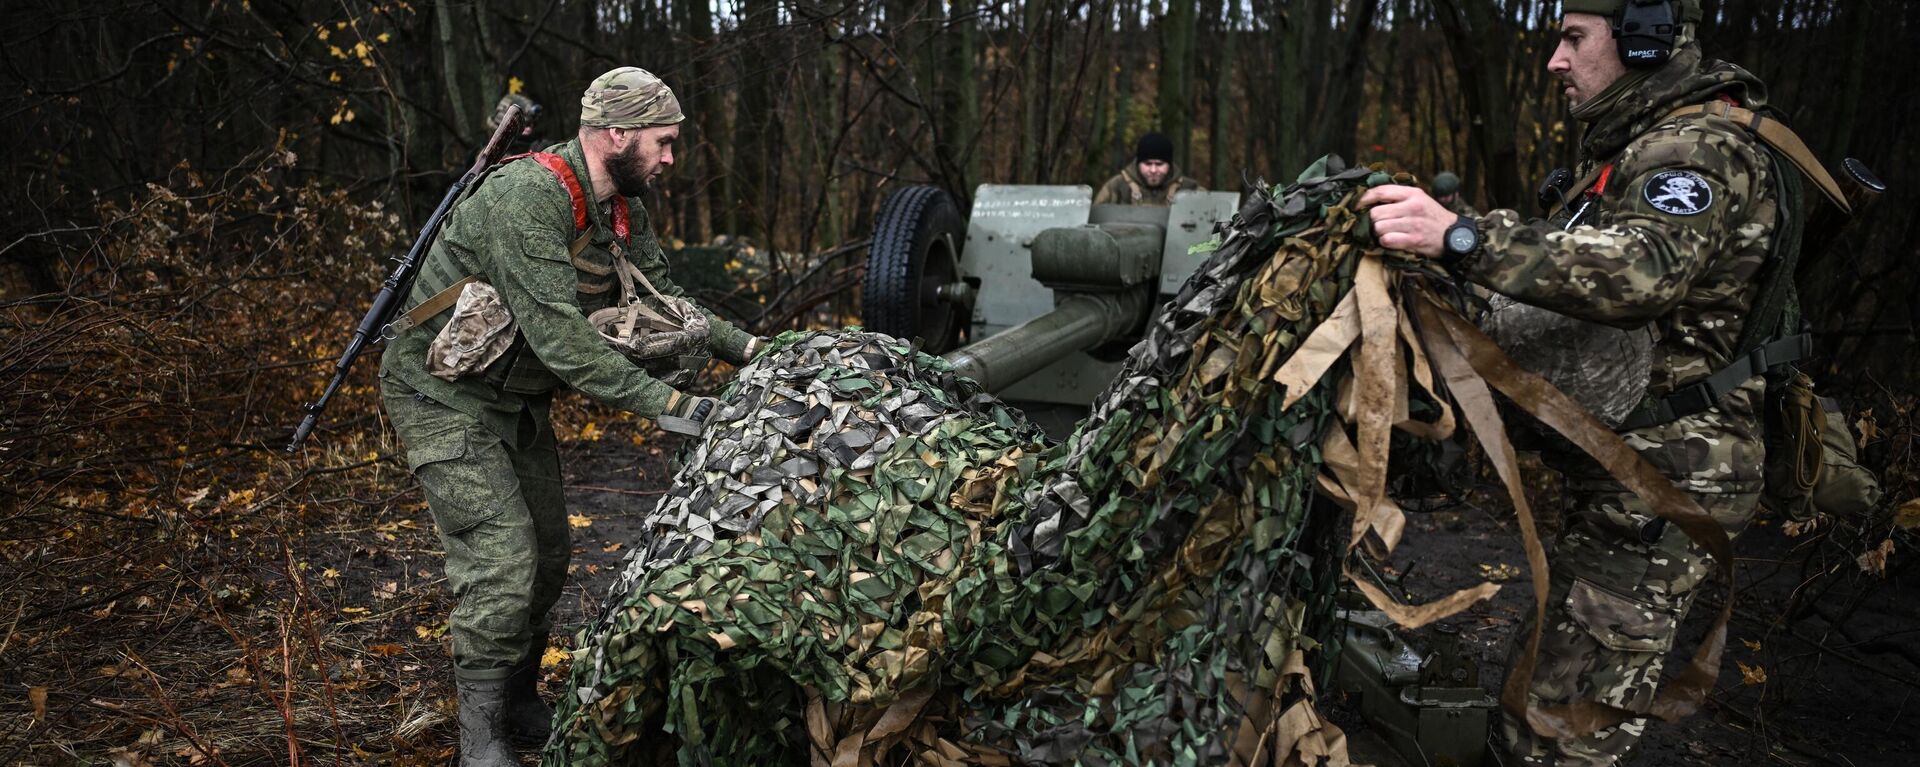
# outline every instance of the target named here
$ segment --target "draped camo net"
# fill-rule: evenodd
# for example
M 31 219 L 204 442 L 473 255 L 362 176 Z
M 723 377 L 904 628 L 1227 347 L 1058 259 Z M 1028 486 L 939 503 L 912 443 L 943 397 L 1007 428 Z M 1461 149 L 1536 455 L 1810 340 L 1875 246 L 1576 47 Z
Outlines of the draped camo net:
M 1346 764 L 1344 736 L 1313 711 L 1313 666 L 1329 658 L 1334 592 L 1345 558 L 1387 552 L 1400 538 L 1400 510 L 1383 494 L 1389 431 L 1429 440 L 1451 436 L 1455 411 L 1432 369 L 1463 389 L 1461 347 L 1443 344 L 1428 363 L 1434 328 L 1459 315 L 1427 292 L 1411 299 L 1418 265 L 1379 250 L 1351 205 L 1365 185 L 1388 177 L 1325 159 L 1284 190 L 1252 192 L 1206 263 L 1154 320 L 1121 373 L 1066 442 L 1049 446 L 1038 429 L 945 364 L 891 337 L 855 331 L 784 334 L 738 375 L 655 511 L 598 621 L 584 632 L 545 758 L 550 764 L 876 765 Z M 1360 592 L 1405 626 L 1453 613 L 1496 589 L 1487 583 L 1425 606 L 1405 606 L 1358 578 Z M 1484 444 L 1499 427 L 1483 385 L 1462 410 Z M 1540 550 L 1515 484 L 1531 560 Z M 1535 595 L 1545 594 L 1543 562 L 1535 560 Z

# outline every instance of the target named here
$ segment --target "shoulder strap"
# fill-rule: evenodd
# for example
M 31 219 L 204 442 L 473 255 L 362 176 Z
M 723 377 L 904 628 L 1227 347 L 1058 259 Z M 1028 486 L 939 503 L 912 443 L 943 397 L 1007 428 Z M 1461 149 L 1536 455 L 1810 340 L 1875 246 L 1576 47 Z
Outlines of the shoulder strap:
M 1789 153 L 1769 142 L 1767 154 L 1775 164 L 1774 183 L 1779 217 L 1759 282 L 1729 363 L 1706 377 L 1679 389 L 1660 399 L 1648 401 L 1624 420 L 1619 429 L 1630 430 L 1665 423 L 1718 406 L 1727 396 L 1754 377 L 1812 356 L 1812 336 L 1801 331 L 1797 291 L 1794 281 L 1800 251 L 1803 222 L 1800 213 L 1803 192 L 1800 175 L 1784 172 L 1783 157 Z
M 1551 218 L 1566 208 L 1572 200 L 1595 188 L 1596 184 L 1604 184 L 1603 177 L 1610 177 L 1613 163 L 1607 163 L 1596 166 L 1575 184 L 1568 189 L 1547 213 L 1547 217 Z
M 390 340 L 396 338 L 402 333 L 447 310 L 455 304 L 460 294 L 467 285 L 479 281 L 478 275 L 468 275 L 444 288 L 433 296 L 413 307 L 383 327 L 381 332 L 383 337 Z
M 1825 196 L 1844 212 L 1851 213 L 1851 207 L 1837 182 L 1799 137 L 1783 123 L 1747 109 L 1722 101 L 1714 101 L 1705 104 L 1683 107 L 1667 114 L 1665 120 L 1704 115 L 1721 117 L 1739 124 L 1785 157 L 1820 189 Z
M 589 229 L 589 214 L 584 190 L 571 167 L 561 155 L 548 152 L 531 152 L 503 158 L 503 163 L 523 158 L 530 158 L 554 175 L 569 196 L 571 203 L 575 230 L 580 231 Z
M 580 255 L 591 242 L 592 234 L 585 192 L 572 168 L 561 155 L 548 152 L 530 152 L 503 157 L 493 168 L 497 168 L 515 160 L 530 158 L 554 175 L 570 198 L 574 227 L 578 234 L 569 244 L 569 258 L 576 267 L 586 271 L 588 265 L 580 259 Z M 480 280 L 478 275 L 467 275 L 415 306 L 382 328 L 382 335 L 388 339 L 396 338 L 402 333 L 451 308 L 466 285 Z M 613 228 L 615 235 L 624 242 L 630 234 L 629 209 L 625 198 L 615 196 Z

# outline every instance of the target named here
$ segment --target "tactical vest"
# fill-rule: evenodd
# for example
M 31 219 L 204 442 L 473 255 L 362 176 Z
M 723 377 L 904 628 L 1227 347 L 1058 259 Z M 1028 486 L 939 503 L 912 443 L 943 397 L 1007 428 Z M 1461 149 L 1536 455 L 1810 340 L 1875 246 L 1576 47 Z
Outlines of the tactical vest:
M 1795 134 L 1768 112 L 1758 113 L 1740 107 L 1724 94 L 1718 101 L 1672 110 L 1661 121 L 1699 116 L 1717 116 L 1737 123 L 1758 141 L 1775 166 L 1774 180 L 1781 216 L 1753 304 L 1730 362 L 1709 375 L 1680 386 L 1664 397 L 1649 399 L 1619 425 L 1626 431 L 1665 423 L 1715 407 L 1729 394 L 1756 375 L 1776 371 L 1811 354 L 1811 336 L 1800 330 L 1797 299 L 1792 281 L 1799 253 L 1801 178 L 1811 180 L 1838 208 L 1852 212 L 1838 184 Z M 1573 188 L 1578 195 L 1562 197 L 1549 213 L 1552 220 L 1569 228 L 1579 223 L 1587 211 L 1604 193 L 1615 167 L 1608 163 L 1596 167 Z
M 628 203 L 624 197 L 614 196 L 612 219 L 613 240 L 603 246 L 593 242 L 594 233 L 585 192 L 572 168 L 560 154 L 542 152 L 509 156 L 489 170 L 489 174 L 515 160 L 532 159 L 552 174 L 570 197 L 575 236 L 569 247 L 570 260 L 577 273 L 577 299 L 584 315 L 613 305 L 617 300 L 614 262 L 616 255 L 607 248 L 624 249 L 630 241 L 631 228 Z M 466 284 L 480 278 L 470 273 L 443 248 L 436 248 L 423 265 L 410 293 L 411 308 L 388 330 L 389 336 L 415 328 L 435 335 L 449 322 L 449 310 Z M 559 388 L 565 383 L 545 366 L 530 349 L 524 335 L 517 334 L 505 355 L 486 369 L 484 379 L 502 391 L 525 395 L 545 394 Z

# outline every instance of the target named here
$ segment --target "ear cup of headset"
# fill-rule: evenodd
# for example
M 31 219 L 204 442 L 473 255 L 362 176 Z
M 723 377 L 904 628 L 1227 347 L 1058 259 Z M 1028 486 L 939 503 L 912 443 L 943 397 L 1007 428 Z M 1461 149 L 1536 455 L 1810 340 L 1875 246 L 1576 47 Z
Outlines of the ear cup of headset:
M 1621 60 L 1630 68 L 1654 68 L 1664 65 L 1671 57 L 1681 21 L 1671 0 L 1626 0 L 1614 22 L 1612 31 Z

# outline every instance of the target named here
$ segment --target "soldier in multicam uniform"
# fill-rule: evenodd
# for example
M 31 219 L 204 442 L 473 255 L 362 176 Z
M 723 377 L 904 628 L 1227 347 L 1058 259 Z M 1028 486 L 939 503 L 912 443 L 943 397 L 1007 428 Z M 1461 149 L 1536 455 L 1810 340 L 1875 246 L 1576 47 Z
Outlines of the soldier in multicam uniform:
M 447 579 L 457 603 L 449 619 L 459 709 L 461 765 L 517 765 L 507 741 L 542 743 L 550 730 L 551 710 L 537 697 L 536 684 L 550 626 L 549 611 L 562 592 L 570 550 L 560 464 L 548 412 L 554 391 L 567 386 L 599 401 L 650 417 L 669 415 L 697 424 L 712 410 L 713 400 L 678 392 L 611 347 L 586 316 L 617 301 L 616 261 L 628 261 L 656 290 L 679 297 L 639 197 L 670 163 L 683 114 L 670 88 L 645 70 L 625 66 L 600 76 L 585 91 L 578 137 L 539 154 L 499 166 L 454 209 L 425 261 L 410 300 L 417 308 L 470 277 L 492 288 L 513 322 L 499 358 L 470 375 L 450 376 L 429 369 L 429 347 L 456 322 L 442 312 L 419 319 L 422 326 L 400 334 L 384 351 L 380 377 L 384 407 L 406 449 L 407 463 L 422 485 L 445 549 Z M 707 345 L 715 356 L 738 363 L 750 359 L 761 340 L 709 314 Z
M 1157 132 L 1150 132 L 1137 139 L 1135 159 L 1100 187 L 1093 200 L 1095 205 L 1108 204 L 1167 207 L 1171 205 L 1176 192 L 1184 190 L 1204 191 L 1205 187 L 1193 178 L 1181 175 L 1180 169 L 1173 161 L 1174 148 L 1171 139 Z
M 1529 220 L 1512 210 L 1496 210 L 1478 219 L 1455 214 L 1421 190 L 1401 186 L 1377 187 L 1364 198 L 1382 245 L 1440 259 L 1489 289 L 1565 315 L 1622 328 L 1653 328 L 1652 366 L 1642 407 L 1732 364 L 1744 320 L 1758 293 L 1757 279 L 1785 215 L 1775 185 L 1778 168 L 1764 145 L 1736 122 L 1707 114 L 1672 115 L 1679 108 L 1721 101 L 1756 110 L 1764 104 L 1765 88 L 1755 76 L 1732 64 L 1704 59 L 1692 33 L 1701 12 L 1697 0 L 1672 3 L 1678 25 L 1669 60 L 1656 68 L 1628 68 L 1611 28 L 1630 0 L 1566 0 L 1561 41 L 1548 66 L 1565 84 L 1574 117 L 1589 125 L 1580 146 L 1581 175 L 1598 179 L 1551 218 Z M 1504 725 L 1510 764 L 1616 765 L 1642 736 L 1678 626 L 1713 562 L 1708 554 L 1591 462 L 1549 453 L 1548 462 L 1567 474 L 1574 508 L 1553 553 L 1552 580 L 1543 638 L 1530 694 L 1530 705 L 1604 704 L 1639 715 L 1582 737 L 1548 738 L 1509 716 Z M 1734 535 L 1749 524 L 1762 486 L 1761 376 L 1754 374 L 1705 411 L 1665 422 L 1624 425 L 1621 436 Z

